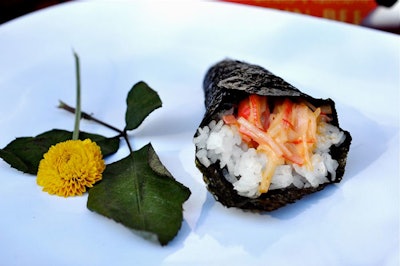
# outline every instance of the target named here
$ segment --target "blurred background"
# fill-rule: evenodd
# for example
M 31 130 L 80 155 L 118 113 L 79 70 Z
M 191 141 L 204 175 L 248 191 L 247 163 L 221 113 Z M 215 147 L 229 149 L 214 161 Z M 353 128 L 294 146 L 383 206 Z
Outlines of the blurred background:
M 240 4 L 258 6 L 283 10 L 290 12 L 301 13 L 307 15 L 329 19 L 376 29 L 397 34 L 400 34 L 400 0 L 307 0 L 296 1 L 290 0 L 216 0 Z M 61 3 L 68 2 L 74 0 L 0 0 L 0 24 L 6 22 L 37 10 Z
M 0 23 L 3 23 L 23 15 L 43 8 L 61 3 L 66 2 L 71 0 L 0 0 Z

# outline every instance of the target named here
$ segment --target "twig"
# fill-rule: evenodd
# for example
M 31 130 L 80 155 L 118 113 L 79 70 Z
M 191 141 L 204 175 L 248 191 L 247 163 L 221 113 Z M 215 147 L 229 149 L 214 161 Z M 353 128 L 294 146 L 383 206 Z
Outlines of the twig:
M 93 121 L 106 127 L 117 132 L 122 136 L 125 135 L 124 131 L 121 130 L 117 128 L 94 117 L 84 112 L 81 112 L 81 118 L 88 120 Z M 63 109 L 69 112 L 74 114 L 76 110 L 75 109 L 64 102 L 60 100 L 59 103 L 58 108 Z
M 128 148 L 131 154 L 133 151 L 133 150 L 130 144 L 126 130 L 123 131 L 115 127 L 96 118 L 84 112 L 81 112 L 81 118 L 91 121 L 95 122 L 106 127 L 119 133 L 119 136 L 124 138 L 127 144 Z M 64 102 L 60 100 L 59 103 L 58 108 L 62 109 L 74 114 L 76 110 L 75 108 L 70 106 Z

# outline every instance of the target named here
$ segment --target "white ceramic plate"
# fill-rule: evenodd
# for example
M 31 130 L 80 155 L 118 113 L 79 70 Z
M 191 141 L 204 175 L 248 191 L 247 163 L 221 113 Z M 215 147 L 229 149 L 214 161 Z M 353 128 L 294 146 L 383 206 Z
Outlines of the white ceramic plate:
M 33 136 L 53 128 L 72 129 L 74 116 L 56 108 L 59 99 L 75 104 L 75 85 L 73 49 L 80 55 L 82 71 L 82 104 L 84 110 L 118 127 L 124 127 L 125 98 L 132 85 L 142 79 L 158 91 L 163 101 L 163 107 L 154 112 L 130 138 L 136 149 L 151 141 L 162 161 L 178 180 L 191 189 L 192 195 L 184 206 L 184 221 L 179 234 L 168 246 L 163 247 L 143 239 L 121 225 L 86 209 L 87 195 L 67 199 L 42 193 L 33 176 L 26 175 L 10 168 L 4 161 L 0 161 L 0 256 L 2 265 L 199 265 L 321 265 L 398 265 L 399 261 L 399 50 L 400 44 L 398 36 L 345 24 L 261 8 L 217 2 L 177 1 L 173 2 L 77 1 L 49 8 L 0 25 L 0 147 L 4 147 L 17 136 Z M 195 167 L 192 137 L 204 113 L 202 87 L 203 76 L 211 65 L 227 57 L 259 64 L 279 75 L 303 91 L 318 98 L 333 98 L 336 102 L 341 126 L 351 132 L 353 139 L 344 180 L 296 203 L 271 213 L 256 214 L 225 208 L 214 200 L 206 190 L 200 174 Z M 95 124 L 85 121 L 81 125 L 82 130 L 112 136 L 114 133 Z M 108 159 L 108 163 L 128 155 L 124 144 L 119 152 Z

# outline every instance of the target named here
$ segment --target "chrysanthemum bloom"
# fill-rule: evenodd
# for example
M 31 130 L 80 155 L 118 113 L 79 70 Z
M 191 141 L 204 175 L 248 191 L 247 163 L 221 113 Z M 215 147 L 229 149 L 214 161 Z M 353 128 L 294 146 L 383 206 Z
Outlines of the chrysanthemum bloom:
M 97 144 L 89 139 L 83 140 L 70 140 L 59 143 L 51 147 L 40 162 L 37 177 L 37 184 L 43 187 L 43 191 L 53 194 L 66 197 L 70 196 L 81 195 L 85 192 L 87 187 L 92 187 L 94 183 L 101 180 L 105 165 L 100 148 Z

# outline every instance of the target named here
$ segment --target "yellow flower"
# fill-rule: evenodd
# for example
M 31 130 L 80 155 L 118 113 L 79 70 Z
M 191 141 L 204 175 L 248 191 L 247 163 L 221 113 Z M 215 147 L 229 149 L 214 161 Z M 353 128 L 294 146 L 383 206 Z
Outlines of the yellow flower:
M 53 194 L 66 197 L 70 196 L 81 195 L 86 191 L 86 187 L 92 187 L 94 183 L 101 180 L 105 165 L 100 148 L 97 144 L 89 139 L 83 141 L 79 140 L 70 140 L 59 143 L 51 147 L 40 162 L 37 177 L 37 184 L 43 187 L 43 191 Z

